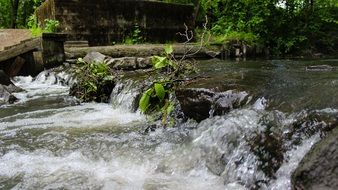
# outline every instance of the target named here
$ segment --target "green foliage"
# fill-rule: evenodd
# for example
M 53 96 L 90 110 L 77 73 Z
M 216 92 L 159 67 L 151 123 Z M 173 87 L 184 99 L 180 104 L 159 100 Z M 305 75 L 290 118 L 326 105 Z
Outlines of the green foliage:
M 169 59 L 168 61 L 167 57 L 157 56 L 152 56 L 151 60 L 154 68 L 156 69 L 160 69 L 168 66 L 169 64 Z
M 140 109 L 143 113 L 147 113 L 145 112 L 147 111 L 149 106 L 150 106 L 150 98 L 154 95 L 152 95 L 154 91 L 154 89 L 152 88 L 150 88 L 143 93 L 139 103 L 139 107 Z
M 184 81 L 186 74 L 196 71 L 194 68 L 193 63 L 186 60 L 178 60 L 174 59 L 173 53 L 173 49 L 172 45 L 165 45 L 164 50 L 164 56 L 153 56 L 152 59 L 153 69 L 158 72 L 157 78 L 153 82 L 143 93 L 139 102 L 139 108 L 142 113 L 149 114 L 156 112 L 161 112 L 162 122 L 165 126 L 168 126 L 168 122 L 173 124 L 172 117 L 170 120 L 170 116 L 174 109 L 174 104 L 170 98 L 175 90 L 176 87 L 179 83 L 179 81 Z
M 172 45 L 166 44 L 164 48 L 166 56 L 167 55 L 171 55 L 173 53 L 173 49 Z
M 40 27 L 41 24 L 39 23 L 38 22 L 35 14 L 34 14 L 29 17 L 27 25 L 28 27 L 31 31 L 33 36 L 41 36 L 43 32 L 44 33 L 50 33 L 57 32 L 57 28 L 59 25 L 59 21 L 50 19 L 45 19 L 45 27 L 43 28 Z
M 41 3 L 45 1 L 43 0 L 18 0 L 18 7 L 13 7 L 14 3 L 13 2 L 12 4 L 13 0 L 0 0 L 0 28 L 11 28 L 12 26 L 12 22 L 15 21 L 15 24 L 16 28 L 27 28 L 28 26 L 29 18 L 35 11 L 37 7 L 41 5 Z M 15 18 L 13 14 L 12 15 L 13 11 L 17 11 L 17 14 Z
M 214 37 L 214 41 L 218 43 L 226 43 L 227 41 L 238 40 L 250 44 L 257 44 L 269 48 L 274 55 L 288 54 L 289 53 L 295 54 L 300 53 L 304 50 L 317 51 L 324 53 L 328 53 L 336 51 L 338 42 L 338 8 L 337 1 L 333 0 L 288 0 L 284 1 L 278 0 L 259 0 L 255 1 L 249 0 L 201 0 L 202 14 L 206 14 L 209 19 L 209 28 Z
M 108 99 L 109 94 L 105 94 L 104 92 L 99 91 L 106 87 L 111 88 L 113 81 L 114 77 L 110 74 L 110 70 L 108 65 L 103 63 L 86 63 L 80 58 L 77 62 L 77 67 L 75 70 L 75 75 L 77 80 L 77 84 L 73 90 L 74 91 L 74 95 L 84 101 L 96 101 L 100 102 Z
M 165 97 L 166 93 L 166 92 L 162 84 L 158 83 L 155 83 L 154 86 L 155 92 L 158 99 L 159 97 L 160 101 L 163 101 Z
M 42 28 L 39 25 L 37 21 L 36 15 L 34 14 L 30 16 L 28 20 L 28 23 L 27 24 L 29 28 L 32 33 L 33 36 L 41 36 L 43 32 Z
M 134 28 L 130 35 L 126 37 L 123 41 L 124 44 L 132 45 L 133 44 L 139 44 L 145 41 L 144 40 L 144 39 L 142 35 L 142 32 L 139 26 L 136 24 L 134 27 Z
M 43 31 L 46 33 L 50 33 L 57 32 L 58 27 L 59 25 L 59 21 L 51 19 L 45 19 L 45 26 Z
M 11 5 L 9 0 L 0 0 L 0 28 L 9 28 L 11 23 Z

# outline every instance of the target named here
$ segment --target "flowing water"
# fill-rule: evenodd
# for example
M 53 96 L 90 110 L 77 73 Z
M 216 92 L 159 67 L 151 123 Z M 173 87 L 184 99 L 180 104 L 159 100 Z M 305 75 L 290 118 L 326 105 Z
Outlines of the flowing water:
M 274 61 L 228 62 L 212 60 L 202 62 L 198 65 L 202 74 L 211 77 L 190 85 L 194 87 L 207 87 L 219 91 L 230 89 L 244 90 L 252 96 L 252 102 L 223 116 L 212 116 L 199 123 L 189 120 L 176 128 L 158 129 L 152 132 L 145 132 L 149 122 L 145 116 L 132 110 L 132 105 L 137 93 L 132 82 L 118 84 L 113 91 L 110 104 L 98 103 L 81 103 L 76 99 L 68 95 L 71 78 L 63 73 L 56 74 L 52 72 L 45 71 L 35 78 L 29 77 L 16 77 L 13 82 L 26 91 L 15 94 L 21 100 L 15 104 L 1 107 L 0 118 L 0 189 L 145 189 L 149 190 L 168 189 L 290 189 L 290 177 L 292 172 L 311 146 L 320 139 L 320 133 L 312 127 L 323 126 L 336 121 L 338 101 L 334 98 L 338 95 L 338 71 L 306 71 L 306 65 L 325 64 L 338 67 L 338 60 L 300 61 Z M 274 140 L 280 149 L 273 154 L 266 149 L 264 138 Z M 300 126 L 296 131 L 291 126 Z

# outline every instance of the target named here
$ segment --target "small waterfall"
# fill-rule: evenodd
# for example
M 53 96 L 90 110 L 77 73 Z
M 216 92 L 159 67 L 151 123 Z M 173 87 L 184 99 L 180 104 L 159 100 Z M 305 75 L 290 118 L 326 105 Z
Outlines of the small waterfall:
M 233 110 L 228 115 L 212 117 L 204 120 L 196 126 L 196 130 L 192 131 L 191 135 L 193 146 L 199 147 L 205 160 L 205 164 L 211 172 L 222 177 L 225 184 L 229 185 L 229 189 L 234 186 L 251 189 L 291 189 L 291 174 L 296 168 L 303 157 L 319 139 L 319 131 L 324 130 L 331 125 L 335 125 L 337 110 L 329 109 L 310 111 L 304 111 L 288 115 L 276 110 L 272 111 L 266 110 L 268 100 L 260 97 L 251 107 Z
M 135 112 L 138 108 L 138 101 L 140 94 L 141 96 L 143 86 L 141 85 L 143 84 L 138 81 L 128 80 L 122 80 L 124 81 L 119 81 L 115 86 L 111 94 L 110 99 L 110 104 L 112 104 L 114 108 L 119 108 L 128 111 Z

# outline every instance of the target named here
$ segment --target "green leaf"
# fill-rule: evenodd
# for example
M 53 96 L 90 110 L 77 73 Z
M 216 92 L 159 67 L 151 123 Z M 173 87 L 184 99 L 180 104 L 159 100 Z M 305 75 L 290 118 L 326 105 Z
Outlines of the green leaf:
M 155 83 L 154 86 L 157 98 L 158 97 L 162 102 L 163 98 L 164 100 L 165 94 L 166 93 L 164 88 L 162 84 L 158 83 Z
M 152 56 L 152 63 L 155 69 L 160 69 L 165 67 L 168 66 L 169 62 L 167 58 L 166 57 L 156 56 Z
M 173 49 L 172 45 L 168 44 L 166 44 L 164 48 L 166 54 L 169 55 L 173 53 Z
M 149 89 L 143 93 L 141 98 L 139 102 L 139 107 L 142 113 L 145 113 L 150 105 L 150 100 L 151 94 L 155 91 L 153 90 L 155 89 L 151 88 Z
M 85 60 L 84 62 L 83 58 L 78 58 L 77 60 L 77 64 L 85 64 Z

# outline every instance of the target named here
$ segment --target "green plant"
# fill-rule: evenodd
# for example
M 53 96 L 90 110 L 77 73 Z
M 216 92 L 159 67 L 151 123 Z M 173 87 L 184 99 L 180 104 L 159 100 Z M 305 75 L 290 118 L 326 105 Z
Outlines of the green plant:
M 59 25 L 59 21 L 51 19 L 45 19 L 45 27 L 43 28 L 41 28 L 41 24 L 39 23 L 38 22 L 37 18 L 35 14 L 34 14 L 30 16 L 27 25 L 28 27 L 32 33 L 33 36 L 41 36 L 43 32 L 44 33 L 50 33 L 57 32 L 57 28 Z
M 39 25 L 37 21 L 37 18 L 35 14 L 34 14 L 29 17 L 27 25 L 28 25 L 29 29 L 32 33 L 33 36 L 41 36 L 43 32 L 42 28 Z
M 185 81 L 186 76 L 188 73 L 197 72 L 192 62 L 183 59 L 181 60 L 177 60 L 174 58 L 172 45 L 165 45 L 164 50 L 164 56 L 153 56 L 151 59 L 153 65 L 153 69 L 158 72 L 157 78 L 146 88 L 141 97 L 139 103 L 139 108 L 143 114 L 150 114 L 156 112 L 161 112 L 162 124 L 168 127 L 168 123 L 173 126 L 174 120 L 170 116 L 174 109 L 174 103 L 171 97 L 173 97 L 175 90 L 177 86 L 180 82 Z
M 139 26 L 136 24 L 134 27 L 134 28 L 130 35 L 126 37 L 123 41 L 124 44 L 129 44 L 127 45 L 135 44 L 139 44 L 143 42 L 144 40 L 143 35 L 142 37 L 142 32 Z
M 113 81 L 114 77 L 110 74 L 110 70 L 108 65 L 104 63 L 95 63 L 97 62 L 89 63 L 84 62 L 80 57 L 77 62 L 77 67 L 75 70 L 75 75 L 77 80 L 77 84 L 72 89 L 74 95 L 84 101 L 96 101 L 98 102 L 107 101 L 109 97 L 111 91 L 106 89 L 112 88 Z
M 44 20 L 45 22 L 45 26 L 43 31 L 46 33 L 50 33 L 57 32 L 58 27 L 59 25 L 59 21 L 51 19 L 46 19 Z

